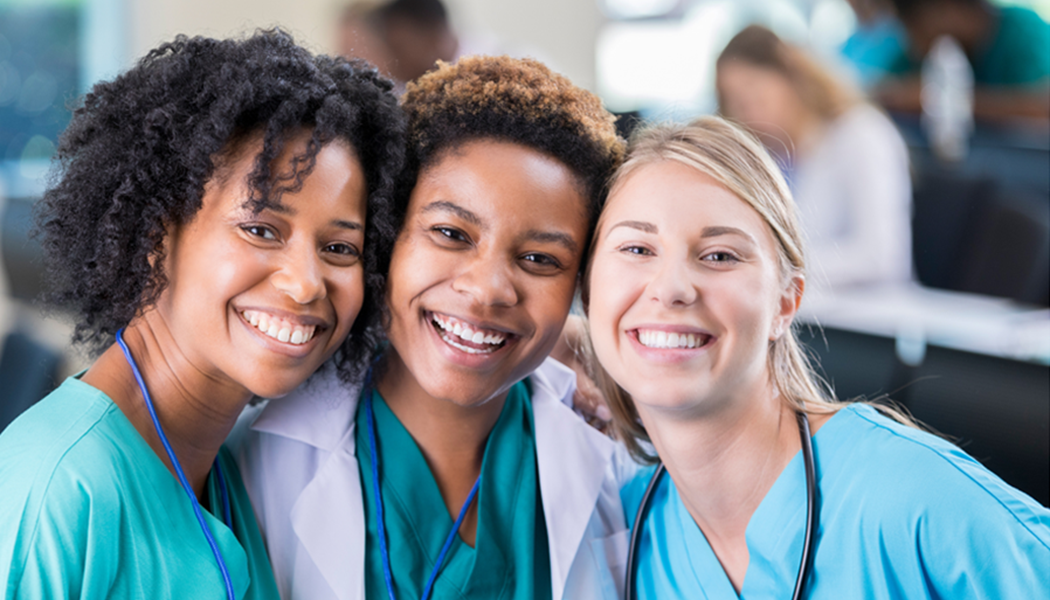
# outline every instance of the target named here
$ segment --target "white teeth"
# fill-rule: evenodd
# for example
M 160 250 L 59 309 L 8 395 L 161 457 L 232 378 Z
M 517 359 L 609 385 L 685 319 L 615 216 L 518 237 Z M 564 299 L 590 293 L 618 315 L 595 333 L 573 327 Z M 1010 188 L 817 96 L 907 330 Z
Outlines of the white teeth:
M 271 315 L 256 311 L 244 311 L 243 315 L 246 320 L 264 334 L 279 341 L 296 345 L 304 344 L 313 338 L 317 328 L 316 326 L 309 326 L 299 325 Z
M 659 348 L 674 349 L 678 348 L 693 349 L 701 346 L 706 342 L 707 336 L 690 333 L 682 333 L 668 332 L 657 330 L 643 330 L 639 329 L 637 334 L 639 342 L 644 346 L 654 348 Z
M 434 314 L 432 318 L 434 323 L 444 332 L 442 338 L 451 345 L 466 352 L 474 354 L 492 352 L 506 340 L 505 336 L 497 332 L 486 333 L 485 331 L 472 329 L 471 327 L 451 318 Z M 462 342 L 469 342 L 473 344 L 486 344 L 494 347 L 492 348 L 480 349 L 468 347 Z M 459 338 L 458 342 L 452 337 Z

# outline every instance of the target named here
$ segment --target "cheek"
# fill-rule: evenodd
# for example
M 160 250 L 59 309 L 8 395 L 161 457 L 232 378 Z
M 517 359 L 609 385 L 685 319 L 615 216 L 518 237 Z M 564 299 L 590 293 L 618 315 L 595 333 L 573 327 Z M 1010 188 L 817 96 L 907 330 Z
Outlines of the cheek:
M 636 296 L 632 291 L 639 286 L 628 269 L 616 269 L 613 261 L 600 257 L 595 259 L 590 274 L 590 289 L 589 318 L 595 346 L 603 348 L 614 346 L 619 333 L 619 321 L 633 303 L 632 298 Z
M 333 299 L 333 304 L 338 314 L 339 321 L 346 333 L 352 327 L 362 307 L 365 293 L 364 286 L 364 276 L 363 267 L 359 266 L 352 269 L 347 269 L 336 278 L 331 295 Z

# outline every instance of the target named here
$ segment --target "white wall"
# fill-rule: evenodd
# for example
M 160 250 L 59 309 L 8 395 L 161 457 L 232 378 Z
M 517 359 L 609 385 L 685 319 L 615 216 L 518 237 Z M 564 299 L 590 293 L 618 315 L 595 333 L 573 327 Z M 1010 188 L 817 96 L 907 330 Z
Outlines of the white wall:
M 469 48 L 503 51 L 517 55 L 532 55 L 545 61 L 583 87 L 594 90 L 595 41 L 602 17 L 595 0 L 445 0 L 457 29 Z M 336 22 L 342 2 L 337 0 L 130 0 L 125 0 L 128 8 L 128 64 L 145 54 L 148 50 L 180 33 L 218 37 L 232 36 L 259 27 L 279 25 L 291 31 L 299 42 L 317 52 L 330 52 L 334 46 Z

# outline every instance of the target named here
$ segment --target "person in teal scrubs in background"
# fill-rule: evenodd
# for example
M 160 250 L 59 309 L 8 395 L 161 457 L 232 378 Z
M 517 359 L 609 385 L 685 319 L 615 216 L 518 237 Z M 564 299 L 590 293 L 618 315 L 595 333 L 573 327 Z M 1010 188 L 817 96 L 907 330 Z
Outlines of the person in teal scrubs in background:
M 1037 12 L 1022 6 L 1004 6 L 990 0 L 891 0 L 907 33 L 905 50 L 887 69 L 889 75 L 873 93 L 883 106 L 891 111 L 916 112 L 921 110 L 922 83 L 919 78 L 922 62 L 939 36 L 951 36 L 962 47 L 973 69 L 974 88 L 973 111 L 978 119 L 1001 120 L 1019 117 L 1041 119 L 1043 128 L 1050 124 L 1050 26 Z
M 613 441 L 589 426 L 573 409 L 574 372 L 547 356 L 560 336 L 579 281 L 579 270 L 604 196 L 606 180 L 622 158 L 624 146 L 600 100 L 534 60 L 478 56 L 444 64 L 410 84 L 401 104 L 409 117 L 407 167 L 398 196 L 405 218 L 392 253 L 387 281 L 385 330 L 389 341 L 368 383 L 347 385 L 334 376 L 320 376 L 287 397 L 246 416 L 248 428 L 237 443 L 239 463 L 271 552 L 279 591 L 286 600 L 387 599 L 569 600 L 620 597 L 627 530 L 618 489 L 631 462 Z
M 657 127 L 635 136 L 625 164 L 614 178 L 597 233 L 584 286 L 594 353 L 604 370 L 598 370 L 618 434 L 641 460 L 662 462 L 669 476 L 655 481 L 647 518 L 631 533 L 638 536 L 636 598 L 720 600 L 790 598 L 801 578 L 801 598 L 1046 598 L 1050 589 L 1050 512 L 948 442 L 923 431 L 884 405 L 836 402 L 821 391 L 791 327 L 804 293 L 805 262 L 795 205 L 776 164 L 756 140 L 739 127 L 717 117 L 704 117 L 689 124 Z M 812 443 L 815 520 L 807 576 L 801 577 L 809 493 L 804 439 Z M 655 470 L 642 470 L 622 491 L 628 522 L 634 523 Z
M 13 422 L 0 436 L 0 594 L 5 599 L 277 599 L 269 558 L 237 466 L 223 441 L 252 396 L 282 397 L 312 375 L 330 356 L 351 372 L 371 345 L 367 328 L 377 314 L 374 253 L 391 242 L 395 229 L 390 212 L 395 175 L 402 164 L 404 124 L 389 83 L 365 64 L 309 54 L 282 31 L 262 31 L 240 41 L 181 37 L 154 50 L 126 73 L 93 87 L 58 144 L 57 180 L 39 203 L 39 226 L 53 286 L 50 299 L 56 307 L 76 311 L 75 339 L 100 353 L 89 369 L 71 378 Z

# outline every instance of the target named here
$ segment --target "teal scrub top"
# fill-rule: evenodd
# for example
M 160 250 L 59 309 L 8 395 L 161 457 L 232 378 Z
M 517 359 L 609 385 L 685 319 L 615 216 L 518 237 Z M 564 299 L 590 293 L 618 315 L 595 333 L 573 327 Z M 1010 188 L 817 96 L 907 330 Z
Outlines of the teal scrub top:
M 1031 9 L 1017 6 L 999 7 L 998 26 L 986 44 L 969 57 L 974 73 L 974 80 L 977 84 L 995 87 L 1012 87 L 1034 85 L 1044 83 L 1050 76 L 1050 25 Z M 896 74 L 918 73 L 922 65 L 904 52 L 890 67 L 889 71 Z
M 456 536 L 438 574 L 430 597 L 434 599 L 534 600 L 552 597 L 549 552 L 536 466 L 534 425 L 530 397 L 525 385 L 519 382 L 510 389 L 500 416 L 486 443 L 477 498 L 478 522 L 473 549 Z M 380 459 L 380 485 L 384 506 L 384 519 L 395 593 L 398 600 L 419 599 L 443 545 L 454 524 L 422 452 L 377 391 L 372 394 L 377 449 Z M 359 459 L 366 520 L 366 598 L 387 598 L 378 537 L 366 411 L 360 405 L 356 417 L 356 446 Z
M 937 437 L 886 419 L 869 405 L 853 404 L 843 408 L 820 428 L 813 439 L 820 497 L 818 530 L 812 571 L 804 597 L 814 599 L 1050 598 L 1050 511 L 1010 486 L 953 445 Z M 655 494 L 642 534 L 638 580 L 639 599 L 675 598 L 719 600 L 789 598 L 794 587 L 803 547 L 806 504 L 804 464 L 798 454 L 782 473 L 754 513 L 745 533 L 751 559 L 738 597 L 709 544 L 683 504 L 670 477 L 665 476 Z M 644 470 L 621 490 L 628 522 L 632 524 L 653 468 Z
M 6 599 L 208 599 L 225 600 L 226 592 L 219 568 L 183 488 L 120 410 L 102 391 L 71 377 L 56 390 L 15 420 L 0 436 L 0 578 L 0 595 Z M 227 565 L 238 600 L 279 599 L 263 541 L 237 467 L 230 453 L 223 447 L 218 456 L 230 500 L 233 530 L 207 511 L 202 511 Z M 218 482 L 213 469 L 207 484 L 210 507 L 222 507 Z

